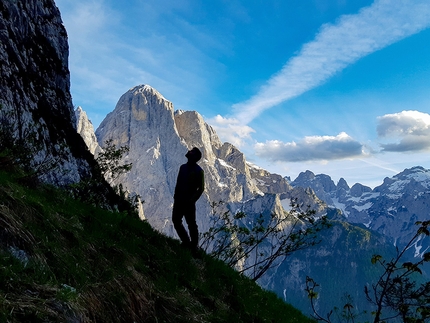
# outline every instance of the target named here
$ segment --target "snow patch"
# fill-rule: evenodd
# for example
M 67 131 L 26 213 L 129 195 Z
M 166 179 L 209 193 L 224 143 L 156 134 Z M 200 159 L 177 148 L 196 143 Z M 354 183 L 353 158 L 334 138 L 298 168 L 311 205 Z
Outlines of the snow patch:
M 341 210 L 342 212 L 345 216 L 346 217 L 348 217 L 349 213 L 350 212 L 346 211 L 346 205 L 343 203 L 339 202 L 338 198 L 333 198 L 332 200 L 335 207 L 337 209 Z
M 374 192 L 370 193 L 366 193 L 361 196 L 361 200 L 364 201 L 371 199 L 375 199 L 379 197 L 381 194 L 378 192 Z
M 417 257 L 422 258 L 423 256 L 427 251 L 430 247 L 430 246 L 428 246 L 423 250 L 422 251 L 423 247 L 422 244 L 419 244 L 420 241 L 424 239 L 422 238 L 424 237 L 420 236 L 411 247 L 412 249 L 412 246 L 415 250 L 414 255 L 414 257 Z
M 246 161 L 246 164 L 251 168 L 258 170 L 262 170 L 264 169 L 248 161 Z
M 253 179 L 253 182 L 257 185 L 265 186 L 269 186 L 266 182 L 260 179 Z
M 361 199 L 361 197 L 351 197 L 347 200 L 355 203 L 358 203 Z
M 368 210 L 373 204 L 372 202 L 368 202 L 365 204 L 360 206 L 356 205 L 353 206 L 352 208 L 353 208 L 360 212 L 363 211 Z
M 398 194 L 387 194 L 386 197 L 390 199 L 395 199 L 393 200 L 399 199 L 403 196 L 402 195 L 401 193 L 396 193 Z
M 236 169 L 223 160 L 218 158 L 217 160 L 218 160 L 221 165 L 227 168 L 232 168 L 230 169 L 236 170 Z

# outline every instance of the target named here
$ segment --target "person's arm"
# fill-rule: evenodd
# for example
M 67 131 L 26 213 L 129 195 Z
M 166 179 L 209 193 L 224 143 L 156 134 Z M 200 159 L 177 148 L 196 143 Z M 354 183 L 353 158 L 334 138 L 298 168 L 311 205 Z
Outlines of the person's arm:
M 174 193 L 174 199 L 179 196 L 178 195 L 180 190 L 184 188 L 181 187 L 181 174 L 183 171 L 183 166 L 184 165 L 180 166 L 177 177 Z
M 202 169 L 199 174 L 200 176 L 198 183 L 200 183 L 199 184 L 197 188 L 196 193 L 194 195 L 194 202 L 195 202 L 199 199 L 202 194 L 203 193 L 205 184 L 204 183 L 204 172 Z

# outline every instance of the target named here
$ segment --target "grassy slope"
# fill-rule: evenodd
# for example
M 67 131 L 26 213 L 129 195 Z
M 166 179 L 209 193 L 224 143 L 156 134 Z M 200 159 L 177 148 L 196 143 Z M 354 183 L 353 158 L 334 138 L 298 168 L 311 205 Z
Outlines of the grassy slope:
M 263 290 L 256 284 L 219 262 L 205 256 L 201 259 L 193 259 L 189 253 L 181 248 L 178 242 L 156 232 L 146 223 L 124 213 L 110 212 L 84 204 L 72 199 L 65 193 L 49 187 L 28 188 L 18 183 L 12 174 L 0 170 L 0 322 L 181 322 L 310 322 L 311 320 L 289 305 L 284 303 L 272 293 Z

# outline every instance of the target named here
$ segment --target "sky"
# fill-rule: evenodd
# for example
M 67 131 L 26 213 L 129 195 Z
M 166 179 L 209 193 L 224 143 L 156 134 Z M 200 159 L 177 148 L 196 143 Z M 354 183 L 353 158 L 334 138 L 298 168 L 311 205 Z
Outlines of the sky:
M 96 129 L 109 112 L 113 111 L 120 96 L 136 85 L 147 84 L 159 91 L 176 109 L 197 111 L 216 131 L 222 141 L 234 144 L 245 154 L 247 160 L 271 172 L 294 179 L 306 170 L 331 176 L 335 183 L 343 177 L 351 187 L 355 182 L 374 187 L 407 168 L 417 166 L 430 167 L 430 1 L 426 0 L 263 0 L 127 0 L 56 0 L 69 38 L 69 64 L 73 105 L 83 107 Z

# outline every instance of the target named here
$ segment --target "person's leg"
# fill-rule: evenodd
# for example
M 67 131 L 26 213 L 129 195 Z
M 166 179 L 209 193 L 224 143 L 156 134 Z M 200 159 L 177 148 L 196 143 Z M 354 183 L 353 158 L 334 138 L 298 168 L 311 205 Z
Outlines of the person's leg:
M 173 206 L 172 217 L 172 221 L 174 225 L 174 227 L 182 243 L 188 246 L 190 243 L 190 239 L 182 223 L 182 219 L 184 214 L 184 209 L 180 204 L 175 202 Z
M 191 246 L 192 248 L 197 249 L 198 245 L 198 237 L 199 239 L 198 232 L 198 226 L 196 222 L 196 211 L 195 204 L 193 203 L 186 208 L 186 212 L 184 215 L 188 226 L 189 234 L 191 242 Z

